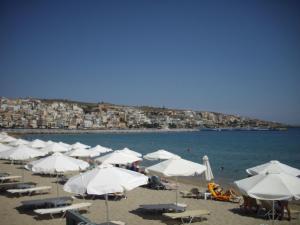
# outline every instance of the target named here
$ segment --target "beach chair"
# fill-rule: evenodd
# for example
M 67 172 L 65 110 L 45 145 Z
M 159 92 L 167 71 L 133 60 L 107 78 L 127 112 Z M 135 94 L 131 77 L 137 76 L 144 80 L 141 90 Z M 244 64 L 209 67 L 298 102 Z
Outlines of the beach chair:
M 73 198 L 69 196 L 61 196 L 63 197 L 58 197 L 41 199 L 22 201 L 21 203 L 23 208 L 27 209 L 40 208 L 52 208 L 64 206 L 69 205 L 71 205 L 73 201 Z
M 172 211 L 180 212 L 181 211 L 185 211 L 187 206 L 186 204 L 182 203 L 169 203 L 165 204 L 149 204 L 141 205 L 138 207 L 144 210 L 155 211 L 161 211 L 165 212 Z
M 19 194 L 20 197 L 22 194 L 26 194 L 30 195 L 34 193 L 40 193 L 40 194 L 42 193 L 49 192 L 52 187 L 50 186 L 40 186 L 36 187 L 27 188 L 13 189 L 8 189 L 7 192 L 11 194 Z
M 9 189 L 17 189 L 27 187 L 32 187 L 36 186 L 36 183 L 34 182 L 16 182 L 12 183 L 8 183 L 0 184 L 0 191 L 5 191 Z
M 265 218 L 270 219 L 272 219 L 273 213 L 273 205 L 272 201 L 262 200 L 260 200 L 260 208 L 257 214 L 260 215 L 261 215 Z M 274 219 L 277 219 L 278 218 L 278 214 L 276 212 L 275 206 L 274 208 L 275 210 Z
M 193 188 L 189 191 L 180 191 L 180 194 L 183 196 L 181 197 L 188 198 L 200 198 L 202 196 L 198 188 Z
M 149 179 L 148 186 L 149 188 L 159 190 L 165 190 L 166 188 L 167 187 L 163 184 L 158 176 L 151 176 Z
M 104 224 L 113 225 L 125 225 L 125 223 L 121 221 L 112 221 L 104 223 L 98 224 L 92 222 L 87 218 L 83 216 L 79 213 L 76 211 L 72 210 L 68 210 L 66 213 L 66 225 L 80 225 L 84 224 L 93 225 L 106 225 Z
M 182 224 L 191 224 L 194 218 L 200 218 L 201 221 L 203 217 L 207 215 L 210 215 L 210 212 L 207 210 L 188 210 L 183 212 L 169 213 L 163 213 L 163 215 L 171 219 L 181 219 Z
M 8 181 L 13 181 L 18 180 L 23 177 L 21 176 L 4 176 L 0 177 L 1 184 L 2 183 Z
M 256 199 L 252 198 L 253 197 L 243 195 L 242 197 L 243 199 L 243 204 L 240 205 L 240 208 L 245 211 L 248 212 L 252 212 L 257 213 L 259 209 L 260 206 L 257 203 Z
M 54 208 L 50 208 L 38 209 L 34 210 L 34 212 L 40 215 L 46 215 L 48 214 L 52 217 L 50 218 L 54 218 L 53 215 L 56 214 L 62 214 L 62 217 L 64 217 L 68 209 L 69 210 L 80 210 L 84 209 L 88 210 L 91 205 L 91 203 L 85 202 L 81 203 L 73 204 L 72 205 L 59 207 Z

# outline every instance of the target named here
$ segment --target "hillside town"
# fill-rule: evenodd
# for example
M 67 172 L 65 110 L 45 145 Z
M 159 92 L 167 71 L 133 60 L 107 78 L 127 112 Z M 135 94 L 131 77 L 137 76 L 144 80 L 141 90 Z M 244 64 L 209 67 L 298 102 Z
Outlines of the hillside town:
M 220 128 L 251 129 L 249 128 L 275 129 L 283 126 L 282 124 L 237 116 L 233 115 L 228 115 L 220 113 L 199 111 L 169 109 L 165 108 L 143 107 L 123 106 L 104 103 L 84 103 L 65 100 L 43 100 L 30 98 L 24 99 L 9 99 L 1 96 L 0 101 L 0 128 L 53 129 L 74 129 L 100 130 L 111 129 L 145 129 L 149 128 L 156 129 L 173 129 L 206 128 L 211 129 Z

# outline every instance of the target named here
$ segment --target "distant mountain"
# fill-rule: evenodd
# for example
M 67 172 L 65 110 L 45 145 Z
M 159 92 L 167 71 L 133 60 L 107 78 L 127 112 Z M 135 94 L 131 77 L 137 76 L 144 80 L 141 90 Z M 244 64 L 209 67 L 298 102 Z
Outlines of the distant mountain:
M 186 129 L 188 128 L 219 129 L 280 129 L 288 126 L 279 123 L 244 117 L 213 112 L 175 109 L 162 108 L 146 106 L 127 106 L 101 102 L 102 103 L 90 103 L 61 99 L 36 99 L 32 98 L 20 99 L 9 99 L 1 96 L 0 101 L 0 127 L 5 128 L 34 128 L 77 129 L 143 129 L 147 128 L 162 129 Z

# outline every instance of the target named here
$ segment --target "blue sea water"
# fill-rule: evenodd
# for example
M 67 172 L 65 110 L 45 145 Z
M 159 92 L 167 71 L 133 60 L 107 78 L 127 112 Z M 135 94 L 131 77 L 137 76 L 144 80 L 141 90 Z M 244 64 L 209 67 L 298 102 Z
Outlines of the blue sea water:
M 202 159 L 203 155 L 208 155 L 213 172 L 216 178 L 223 179 L 230 181 L 243 178 L 247 176 L 245 169 L 273 160 L 278 160 L 296 168 L 300 168 L 300 129 L 290 129 L 287 131 L 224 131 L 220 132 L 216 131 L 177 132 L 159 133 L 112 133 L 90 134 L 54 134 L 26 135 L 24 139 L 31 140 L 38 138 L 44 140 L 62 141 L 71 144 L 78 141 L 93 146 L 99 144 L 116 150 L 126 147 L 144 154 L 155 151 L 159 149 L 164 149 L 179 155 L 184 158 L 192 161 L 202 163 Z M 148 166 L 155 162 L 144 161 L 143 165 Z

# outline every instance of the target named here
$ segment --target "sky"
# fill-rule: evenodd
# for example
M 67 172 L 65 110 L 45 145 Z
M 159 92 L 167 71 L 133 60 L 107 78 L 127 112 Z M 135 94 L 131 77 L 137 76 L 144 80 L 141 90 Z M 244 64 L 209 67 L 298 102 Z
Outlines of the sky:
M 291 124 L 300 125 L 300 1 L 285 0 L 205 1 L 147 0 L 128 1 L 56 0 L 30 0 L 24 1 L 0 0 L 0 96 L 15 98 L 19 97 L 60 98 L 91 102 L 107 102 L 126 105 L 144 105 L 183 109 L 202 110 L 239 115 Z

